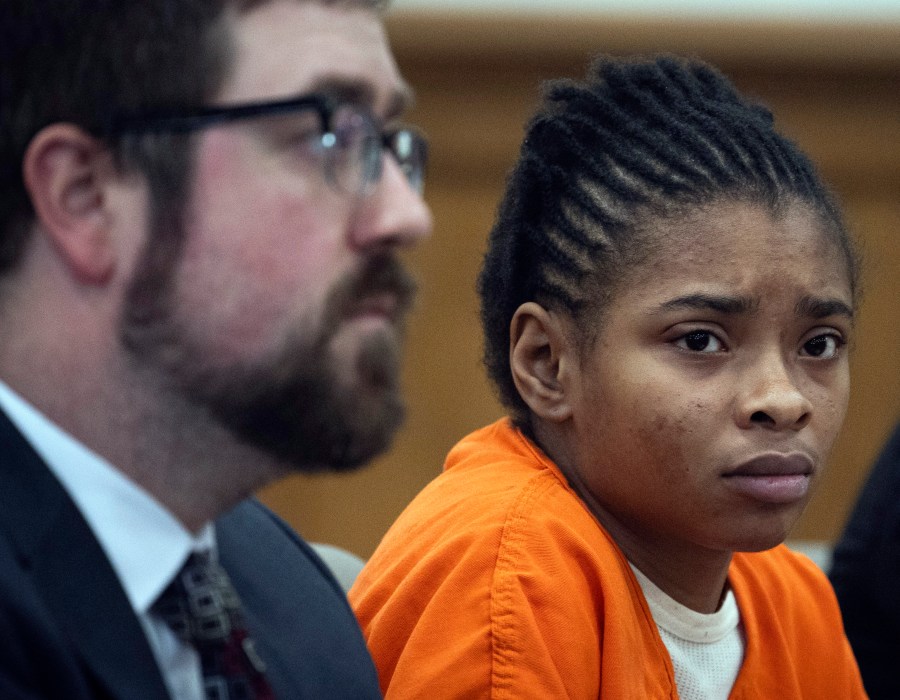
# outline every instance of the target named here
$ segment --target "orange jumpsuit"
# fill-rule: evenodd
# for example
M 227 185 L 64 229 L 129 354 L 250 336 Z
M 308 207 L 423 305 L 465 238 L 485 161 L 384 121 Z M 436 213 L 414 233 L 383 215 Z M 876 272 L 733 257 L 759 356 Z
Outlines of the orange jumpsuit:
M 531 442 L 505 419 L 469 435 L 449 453 L 444 472 L 421 492 L 393 525 L 355 583 L 349 595 L 378 668 L 382 689 L 388 699 L 507 698 L 514 700 L 568 698 L 576 700 L 677 698 L 673 667 L 640 588 L 622 552 L 567 483 L 560 470 Z M 746 639 L 744 659 L 731 699 L 865 698 L 860 676 L 845 635 L 834 595 L 826 577 L 811 561 L 781 546 L 764 553 L 734 555 L 728 577 L 738 603 Z

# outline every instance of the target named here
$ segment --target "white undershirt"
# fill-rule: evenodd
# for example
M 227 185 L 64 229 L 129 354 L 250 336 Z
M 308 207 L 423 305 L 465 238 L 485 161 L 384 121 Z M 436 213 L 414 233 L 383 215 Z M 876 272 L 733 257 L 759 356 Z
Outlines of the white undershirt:
M 700 613 L 682 605 L 662 591 L 640 571 L 632 565 L 662 639 L 672 660 L 679 697 L 683 700 L 727 700 L 741 667 L 744 651 L 744 640 L 739 610 L 733 593 L 729 588 L 719 609 L 711 614 Z
M 215 531 L 209 523 L 194 536 L 176 518 L 149 494 L 104 459 L 63 431 L 0 380 L 0 407 L 44 461 L 74 502 L 102 547 L 142 625 L 171 695 L 180 700 L 204 700 L 199 659 L 193 647 L 182 642 L 161 619 L 150 613 L 151 606 L 180 569 L 192 551 L 209 550 L 215 555 Z

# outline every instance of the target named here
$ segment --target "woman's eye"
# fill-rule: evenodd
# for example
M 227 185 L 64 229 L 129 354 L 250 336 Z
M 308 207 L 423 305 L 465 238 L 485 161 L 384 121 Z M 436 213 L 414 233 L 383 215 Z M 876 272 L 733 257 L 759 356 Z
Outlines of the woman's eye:
M 817 358 L 828 359 L 835 357 L 843 344 L 843 340 L 833 335 L 819 335 L 807 341 L 803 344 L 803 351 L 806 355 Z
M 686 334 L 677 339 L 675 343 L 678 347 L 695 352 L 704 352 L 708 353 L 719 352 L 724 349 L 723 343 L 712 333 L 708 331 L 698 330 Z

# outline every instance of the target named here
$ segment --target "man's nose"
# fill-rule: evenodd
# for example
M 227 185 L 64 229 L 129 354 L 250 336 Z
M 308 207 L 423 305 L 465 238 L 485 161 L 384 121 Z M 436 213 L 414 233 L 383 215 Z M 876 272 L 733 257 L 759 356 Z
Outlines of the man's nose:
M 352 235 L 352 244 L 362 248 L 382 245 L 388 246 L 411 247 L 430 235 L 432 228 L 432 215 L 422 196 L 407 179 L 396 160 L 385 152 L 381 176 L 373 191 L 360 203 Z

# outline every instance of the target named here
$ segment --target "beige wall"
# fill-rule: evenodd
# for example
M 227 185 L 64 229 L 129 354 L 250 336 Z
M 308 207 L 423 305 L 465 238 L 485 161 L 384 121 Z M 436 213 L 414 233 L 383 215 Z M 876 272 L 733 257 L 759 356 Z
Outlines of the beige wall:
M 900 412 L 900 65 L 900 25 L 886 27 L 818 26 L 635 21 L 621 18 L 511 18 L 433 13 L 394 15 L 388 24 L 400 65 L 419 96 L 413 119 L 424 127 L 434 144 L 426 196 L 437 218 L 434 238 L 410 258 L 424 286 L 409 338 L 405 379 L 411 414 L 392 451 L 368 468 L 351 476 L 296 477 L 265 491 L 261 496 L 309 539 L 334 543 L 367 557 L 404 505 L 439 471 L 446 451 L 461 435 L 501 415 L 480 367 L 480 334 L 474 282 L 505 174 L 516 156 L 523 123 L 537 101 L 539 82 L 546 78 L 583 75 L 589 56 L 600 50 L 615 53 L 644 53 L 664 50 L 697 55 L 718 64 L 740 87 L 769 104 L 782 128 L 813 156 L 843 201 L 849 222 L 862 242 L 867 259 L 866 292 L 852 358 L 854 385 L 848 419 L 830 468 L 794 536 L 832 540 L 839 533 L 869 464 Z

